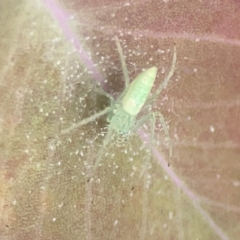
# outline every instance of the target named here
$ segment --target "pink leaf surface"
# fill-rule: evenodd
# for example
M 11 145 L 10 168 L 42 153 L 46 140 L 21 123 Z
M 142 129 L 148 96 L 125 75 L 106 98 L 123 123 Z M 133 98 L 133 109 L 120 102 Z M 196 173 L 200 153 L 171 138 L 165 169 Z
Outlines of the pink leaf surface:
M 240 4 L 236 1 L 225 0 L 213 1 L 158 1 L 110 1 L 50 0 L 18 1 L 10 0 L 0 4 L 1 35 L 0 80 L 0 170 L 1 174 L 0 189 L 0 239 L 87 239 L 157 239 L 205 239 L 239 239 L 240 233 L 240 107 L 240 47 Z M 155 65 L 159 70 L 153 93 L 163 80 L 171 65 L 174 42 L 177 47 L 177 64 L 174 75 L 166 89 L 146 111 L 160 111 L 169 123 L 170 137 L 173 143 L 173 156 L 171 159 L 160 125 L 157 121 L 153 148 L 149 148 L 149 123 L 122 146 L 109 144 L 93 178 L 88 180 L 106 132 L 106 116 L 101 117 L 65 135 L 60 135 L 62 130 L 100 111 L 109 105 L 109 101 L 94 90 L 97 83 L 115 97 L 122 92 L 124 84 L 120 61 L 114 40 L 116 34 L 120 39 L 131 80 L 144 69 Z

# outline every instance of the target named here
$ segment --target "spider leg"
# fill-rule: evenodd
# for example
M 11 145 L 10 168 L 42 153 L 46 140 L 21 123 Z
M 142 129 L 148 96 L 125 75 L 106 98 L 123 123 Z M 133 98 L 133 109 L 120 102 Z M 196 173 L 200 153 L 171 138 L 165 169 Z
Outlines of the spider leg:
M 170 70 L 168 74 L 165 78 L 163 82 L 159 87 L 156 92 L 156 95 L 160 94 L 161 91 L 166 88 L 168 83 L 172 76 L 173 76 L 176 64 L 177 54 L 176 50 L 176 46 L 174 43 L 174 49 L 172 63 Z
M 150 145 L 152 148 L 152 143 L 154 142 L 152 142 L 154 138 L 155 128 L 155 124 L 156 120 L 155 117 L 155 113 L 153 112 L 151 112 L 146 115 L 142 117 L 138 120 L 136 125 L 134 126 L 133 131 L 135 131 L 141 127 L 144 123 L 150 119 L 152 123 L 151 124 L 151 134 Z
M 94 164 L 92 173 L 96 173 L 95 172 L 102 158 L 104 152 L 109 144 L 110 141 L 112 136 L 113 132 L 112 130 L 108 130 L 108 132 L 103 142 L 103 144 L 97 154 L 97 158 Z
M 112 110 L 112 107 L 108 107 L 103 110 L 87 118 L 86 118 L 79 122 L 71 126 L 70 127 L 63 130 L 61 132 L 62 136 L 63 134 L 67 134 L 69 133 L 73 130 L 92 121 L 93 121 L 103 115 L 104 115 Z
M 172 144 L 169 133 L 168 127 L 164 119 L 164 116 L 159 112 L 155 114 L 158 115 L 159 119 L 163 129 L 166 136 L 167 142 L 169 146 L 168 145 L 169 149 L 169 155 L 171 159 L 172 157 Z
M 115 36 L 115 40 L 116 42 L 117 48 L 120 58 L 121 63 L 124 76 L 125 82 L 125 90 L 128 89 L 130 80 L 129 81 L 129 76 L 128 71 L 126 66 L 126 62 L 125 61 L 124 56 L 121 45 L 120 46 L 120 42 L 117 36 Z
M 167 142 L 169 146 L 169 155 L 171 159 L 172 157 L 172 145 L 169 133 L 168 127 L 164 119 L 164 116 L 160 113 L 151 112 L 149 113 L 138 120 L 136 125 L 134 126 L 133 131 L 139 129 L 147 120 L 151 119 L 151 138 L 150 143 L 152 147 L 152 145 L 155 133 L 155 129 L 156 117 L 159 117 L 159 119 L 163 129 L 166 136 Z
M 110 94 L 106 92 L 102 89 L 98 87 L 96 87 L 95 90 L 97 92 L 102 95 L 103 95 L 110 99 L 111 103 L 111 106 L 109 107 L 107 107 L 103 110 L 97 113 L 96 113 L 89 117 L 84 119 L 81 121 L 75 124 L 74 124 L 68 128 L 65 129 L 61 131 L 61 134 L 67 134 L 71 132 L 71 131 L 75 129 L 92 121 L 93 121 L 103 115 L 104 115 L 112 110 L 112 106 L 114 106 L 115 100 Z
M 103 95 L 110 99 L 111 102 L 115 102 L 115 100 L 112 95 L 108 93 L 99 87 L 97 87 L 96 86 L 95 91 L 101 95 Z
M 148 103 L 154 100 L 157 96 L 158 95 L 162 92 L 161 91 L 167 87 L 168 83 L 172 76 L 173 76 L 176 64 L 177 56 L 176 46 L 174 43 L 174 49 L 172 63 L 170 70 L 168 74 L 165 78 L 163 82 L 160 85 L 156 91 L 152 96 L 152 97 L 148 99 L 147 103 Z
M 143 116 L 139 119 L 136 121 L 136 124 L 132 129 L 133 132 L 137 130 L 147 121 L 152 117 L 153 117 L 154 113 L 152 112 L 148 113 L 147 115 Z

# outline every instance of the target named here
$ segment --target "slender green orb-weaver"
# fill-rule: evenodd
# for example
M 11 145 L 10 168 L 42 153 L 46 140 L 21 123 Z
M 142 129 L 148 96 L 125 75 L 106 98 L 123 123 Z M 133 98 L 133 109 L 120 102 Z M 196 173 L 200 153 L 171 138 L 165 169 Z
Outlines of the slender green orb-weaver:
M 131 133 L 139 129 L 147 120 L 152 119 L 151 138 L 153 137 L 155 125 L 155 118 L 158 116 L 168 141 L 170 158 L 172 155 L 172 148 L 167 125 L 162 114 L 151 112 L 137 120 L 138 115 L 147 101 L 151 102 L 153 100 L 160 94 L 162 90 L 166 88 L 169 81 L 173 75 L 176 63 L 177 56 L 175 43 L 174 46 L 174 50 L 172 64 L 169 72 L 154 94 L 150 98 L 149 96 L 155 81 L 158 69 L 154 66 L 142 72 L 129 84 L 129 76 L 126 65 L 123 52 L 119 40 L 116 36 L 115 39 L 123 71 L 125 83 L 125 89 L 116 100 L 108 93 L 101 89 L 97 89 L 97 91 L 106 96 L 111 100 L 111 105 L 103 110 L 81 121 L 62 131 L 61 134 L 66 134 L 77 128 L 94 120 L 103 115 L 108 113 L 107 121 L 109 122 L 107 134 L 103 142 L 103 145 L 98 152 L 96 160 L 93 167 L 93 172 L 95 171 L 100 161 L 107 146 L 110 142 L 115 134 L 121 137 L 127 137 Z

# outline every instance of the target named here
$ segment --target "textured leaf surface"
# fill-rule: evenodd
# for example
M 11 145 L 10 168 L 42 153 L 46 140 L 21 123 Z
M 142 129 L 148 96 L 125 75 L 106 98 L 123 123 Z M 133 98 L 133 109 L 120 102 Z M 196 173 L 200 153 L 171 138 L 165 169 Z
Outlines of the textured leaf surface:
M 16 1 L 10 0 L 0 2 L 0 48 L 1 52 L 0 61 L 0 178 L 0 238 L 9 240 L 34 239 L 84 239 L 88 240 L 99 239 L 183 240 L 202 239 L 206 240 L 225 239 L 234 240 L 240 237 L 240 107 L 240 41 L 240 4 L 236 1 L 225 0 L 213 1 L 166 1 L 134 1 L 76 0 L 56 2 L 52 0 Z M 153 150 L 146 144 L 150 131 L 150 124 L 146 125 L 121 146 L 110 143 L 93 178 L 89 180 L 92 173 L 91 168 L 101 147 L 107 128 L 105 115 L 67 134 L 61 135 L 62 130 L 110 105 L 108 99 L 95 91 L 95 85 L 99 84 L 114 97 L 122 92 L 124 84 L 120 61 L 114 40 L 116 34 L 120 39 L 131 80 L 144 69 L 155 65 L 159 70 L 153 93 L 167 74 L 171 64 L 174 42 L 177 47 L 177 64 L 175 73 L 169 85 L 154 102 L 143 110 L 142 115 L 150 111 L 161 111 L 169 125 L 170 136 L 173 143 L 173 157 L 169 159 L 169 153 L 161 126 L 157 120 Z

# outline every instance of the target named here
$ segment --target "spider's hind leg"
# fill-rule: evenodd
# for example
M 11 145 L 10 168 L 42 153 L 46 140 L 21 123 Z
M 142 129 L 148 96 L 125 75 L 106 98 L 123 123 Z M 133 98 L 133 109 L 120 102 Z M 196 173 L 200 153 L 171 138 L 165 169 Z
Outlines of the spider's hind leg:
M 159 117 L 160 122 L 165 134 L 169 150 L 169 155 L 171 159 L 172 157 L 172 143 L 170 137 L 168 128 L 167 124 L 164 119 L 164 116 L 160 113 L 151 112 L 139 119 L 137 123 L 133 129 L 133 131 L 139 129 L 146 121 L 151 120 L 151 126 L 150 141 L 149 141 L 151 148 L 154 142 L 155 132 L 156 117 Z
M 169 150 L 169 155 L 171 159 L 172 157 L 172 143 L 171 141 L 169 132 L 167 124 L 164 119 L 164 116 L 159 112 L 155 114 L 158 115 L 161 125 L 165 134 L 165 135 L 167 142 Z

